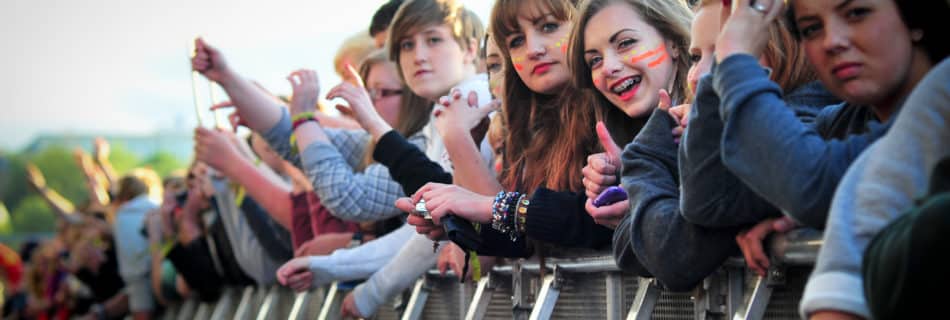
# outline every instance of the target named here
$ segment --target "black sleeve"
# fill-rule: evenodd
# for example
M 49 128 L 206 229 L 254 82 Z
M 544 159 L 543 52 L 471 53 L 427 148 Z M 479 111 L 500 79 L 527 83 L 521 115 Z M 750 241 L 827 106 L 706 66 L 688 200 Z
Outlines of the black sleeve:
M 597 249 L 608 247 L 612 242 L 613 230 L 596 223 L 590 215 L 586 212 L 585 205 L 587 199 L 586 195 L 572 192 L 557 192 L 544 188 L 539 188 L 531 198 L 527 213 L 526 230 L 527 236 L 534 239 L 561 246 Z
M 211 253 L 208 248 L 204 237 L 200 237 L 186 244 L 176 244 L 169 253 L 167 257 L 172 263 L 177 271 L 184 279 L 189 287 L 197 291 L 200 299 L 207 302 L 214 301 L 220 296 L 221 292 L 222 284 L 224 280 L 217 272 L 214 267 L 211 257 Z
M 410 195 L 427 183 L 431 182 L 452 184 L 452 175 L 444 170 L 439 164 L 429 159 L 424 152 L 411 143 L 404 137 L 393 129 L 381 137 L 377 144 L 373 154 L 373 159 L 387 167 L 393 180 L 400 184 L 406 194 Z
M 528 247 L 527 242 L 524 236 L 520 237 L 513 242 L 509 235 L 495 230 L 491 227 L 491 223 L 481 224 L 479 232 L 482 242 L 481 248 L 476 252 L 481 255 L 488 256 L 515 258 L 526 258 L 532 255 L 532 250 Z

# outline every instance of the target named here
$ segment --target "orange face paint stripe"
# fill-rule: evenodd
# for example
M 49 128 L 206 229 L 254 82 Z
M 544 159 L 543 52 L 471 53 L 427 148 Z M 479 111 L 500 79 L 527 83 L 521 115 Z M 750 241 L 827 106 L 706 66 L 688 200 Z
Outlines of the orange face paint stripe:
M 656 54 L 661 52 L 665 52 L 665 48 L 662 44 L 655 49 L 644 53 L 635 57 L 630 60 L 631 63 L 637 63 L 641 61 L 645 60 Z
M 658 58 L 648 64 L 648 67 L 653 68 L 659 65 L 663 62 L 665 61 L 668 56 L 667 51 L 663 50 Z

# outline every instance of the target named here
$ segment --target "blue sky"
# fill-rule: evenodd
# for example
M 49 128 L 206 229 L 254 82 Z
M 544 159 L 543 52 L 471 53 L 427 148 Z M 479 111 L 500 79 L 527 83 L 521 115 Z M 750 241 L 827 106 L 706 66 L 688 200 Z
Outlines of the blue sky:
M 188 57 L 188 44 L 194 36 L 201 35 L 224 51 L 232 65 L 243 74 L 258 81 L 276 93 L 289 93 L 290 87 L 284 78 L 290 71 L 303 67 L 316 69 L 325 89 L 340 81 L 332 70 L 332 57 L 344 37 L 367 29 L 371 15 L 383 0 L 309 1 L 272 0 L 268 2 L 240 0 L 161 1 L 157 2 L 109 0 L 3 0 L 0 6 L 0 62 L 0 149 L 18 150 L 40 133 L 76 133 L 149 134 L 160 131 L 188 131 L 195 126 Z M 488 0 L 462 0 L 486 22 L 492 2 Z M 209 104 L 206 84 L 202 81 L 200 85 L 203 103 Z

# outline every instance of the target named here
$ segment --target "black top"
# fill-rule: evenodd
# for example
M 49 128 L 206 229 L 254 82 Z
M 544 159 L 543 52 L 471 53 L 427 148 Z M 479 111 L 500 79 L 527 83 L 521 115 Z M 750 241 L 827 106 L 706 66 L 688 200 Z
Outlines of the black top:
M 612 238 L 612 230 L 595 223 L 584 207 L 587 197 L 584 195 L 571 192 L 556 192 L 540 187 L 532 197 L 526 227 L 527 237 L 558 245 L 599 249 L 610 245 Z M 427 183 L 431 182 L 452 184 L 452 175 L 444 170 L 439 164 L 433 161 L 396 131 L 390 131 L 381 137 L 373 154 L 374 160 L 386 166 L 394 180 L 402 186 L 407 195 L 410 195 Z M 490 224 L 482 224 L 480 231 L 482 246 L 478 253 L 491 256 L 514 257 L 526 257 L 531 255 L 531 251 L 523 237 L 513 242 L 507 234 L 503 234 L 491 228 Z

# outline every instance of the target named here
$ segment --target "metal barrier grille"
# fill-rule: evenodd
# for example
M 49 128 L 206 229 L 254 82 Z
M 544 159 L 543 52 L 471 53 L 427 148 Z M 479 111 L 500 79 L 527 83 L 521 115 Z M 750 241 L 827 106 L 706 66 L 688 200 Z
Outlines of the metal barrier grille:
M 318 289 L 312 290 L 309 294 L 310 296 L 307 302 L 308 302 L 303 311 L 303 317 L 297 319 L 317 319 L 323 304 L 326 298 L 326 293 L 327 287 L 323 287 Z M 288 319 L 291 320 L 297 320 L 295 319 Z
M 676 293 L 663 291 L 660 296 L 656 304 L 651 319 L 666 320 L 690 320 L 694 319 L 694 304 L 689 293 Z
M 379 307 L 376 313 L 373 318 L 377 320 L 397 320 L 401 319 L 402 314 L 405 309 L 405 305 L 403 302 L 407 300 L 403 297 L 404 293 L 402 293 L 397 295 L 389 302 Z
M 552 319 L 605 319 L 607 315 L 606 300 L 607 302 L 606 289 L 606 273 L 588 273 L 584 274 L 571 274 L 565 275 L 563 284 L 552 314 Z
M 491 294 L 491 298 L 485 315 L 485 319 L 513 319 L 512 306 L 512 292 L 511 279 L 510 277 L 493 275 L 492 281 L 497 281 L 498 285 L 494 287 L 494 289 Z
M 622 274 L 622 288 L 623 292 L 622 295 L 623 299 L 621 303 L 623 315 L 627 315 L 629 313 L 635 298 L 639 283 L 638 284 L 639 279 L 636 275 L 632 274 Z
M 796 267 L 786 269 L 786 286 L 775 287 L 772 293 L 771 298 L 764 314 L 763 319 L 768 320 L 795 320 L 800 319 L 798 312 L 798 307 L 804 291 L 805 285 L 812 270 L 812 267 Z
M 458 319 L 462 317 L 467 304 L 463 305 L 461 302 L 465 289 L 459 281 L 453 277 L 429 277 L 428 281 L 430 291 L 422 315 L 422 319 Z

